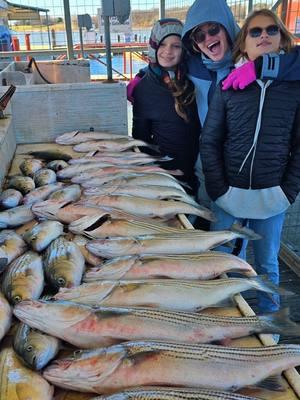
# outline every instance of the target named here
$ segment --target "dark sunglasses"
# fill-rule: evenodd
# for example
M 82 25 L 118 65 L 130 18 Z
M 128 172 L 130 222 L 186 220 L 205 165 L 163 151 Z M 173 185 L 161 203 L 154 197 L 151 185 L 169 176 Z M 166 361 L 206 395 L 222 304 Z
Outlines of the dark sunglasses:
M 265 28 L 257 27 L 256 27 L 249 29 L 248 33 L 250 37 L 255 38 L 260 37 L 262 34 L 264 30 L 265 30 L 268 35 L 271 36 L 275 36 L 280 32 L 280 28 L 277 25 L 273 24 L 275 25 L 270 25 Z
M 200 29 L 196 30 L 193 34 L 193 37 L 194 41 L 200 43 L 204 41 L 206 37 L 207 33 L 210 36 L 214 36 L 218 34 L 219 33 L 221 29 L 221 25 L 219 24 L 214 24 L 206 31 L 208 32 L 203 31 Z

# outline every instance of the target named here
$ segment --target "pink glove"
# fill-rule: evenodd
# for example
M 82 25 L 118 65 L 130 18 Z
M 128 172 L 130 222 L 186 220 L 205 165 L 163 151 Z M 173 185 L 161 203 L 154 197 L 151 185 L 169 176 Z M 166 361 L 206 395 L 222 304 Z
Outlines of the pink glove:
M 236 90 L 238 89 L 242 89 L 242 90 L 257 79 L 256 74 L 255 65 L 253 61 L 249 61 L 237 68 L 232 71 L 222 83 L 222 90 L 226 90 L 230 88 L 231 87 Z
M 135 88 L 138 84 L 142 78 L 140 76 L 136 75 L 129 83 L 127 86 L 127 96 L 128 102 L 129 100 L 132 104 L 134 103 L 134 99 L 133 94 Z

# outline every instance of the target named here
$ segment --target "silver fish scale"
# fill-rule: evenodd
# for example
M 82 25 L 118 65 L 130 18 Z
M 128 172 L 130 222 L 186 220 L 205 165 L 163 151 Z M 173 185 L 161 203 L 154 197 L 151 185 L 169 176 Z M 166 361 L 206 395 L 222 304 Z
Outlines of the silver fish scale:
M 223 287 L 225 283 L 227 287 L 230 285 L 235 285 L 239 283 L 245 284 L 245 282 L 252 282 L 245 278 L 228 278 L 224 279 L 219 279 L 206 281 L 176 280 L 178 279 L 166 280 L 161 279 L 143 280 L 135 280 L 125 281 L 127 280 L 122 281 L 122 280 L 118 281 L 116 285 L 120 287 L 130 285 L 142 285 L 146 284 L 151 286 L 152 285 L 162 284 L 164 286 L 171 286 L 171 287 L 179 285 L 183 287 L 189 287 L 198 288 L 202 287 L 206 288 L 219 286 Z M 103 282 L 107 282 L 110 280 L 108 280 Z M 112 284 L 115 281 L 111 281 Z
M 142 352 L 149 351 L 158 352 L 163 351 L 167 357 L 171 357 L 200 360 L 213 360 L 234 363 L 241 361 L 242 362 L 249 362 L 253 363 L 260 362 L 267 360 L 274 360 L 274 358 L 278 357 L 294 355 L 300 355 L 300 349 L 299 345 L 277 345 L 265 347 L 243 348 L 230 348 L 213 345 L 205 345 L 182 344 L 174 342 L 166 342 L 153 341 L 149 342 L 128 342 L 124 344 L 124 348 L 126 349 L 129 356 L 137 355 Z
M 117 393 L 110 396 L 102 396 L 94 399 L 111 400 L 172 400 L 176 399 L 181 400 L 181 399 L 186 400 L 256 400 L 256 398 L 233 393 L 216 391 L 217 390 L 204 390 L 182 389 L 165 388 L 159 389 L 145 389 L 127 390 L 123 392 Z
M 71 252 L 72 248 L 74 245 L 70 242 L 66 241 L 64 238 L 60 237 L 53 241 L 49 246 L 45 254 L 46 258 L 46 261 L 49 263 L 54 261 L 55 259 L 66 256 L 68 252 Z

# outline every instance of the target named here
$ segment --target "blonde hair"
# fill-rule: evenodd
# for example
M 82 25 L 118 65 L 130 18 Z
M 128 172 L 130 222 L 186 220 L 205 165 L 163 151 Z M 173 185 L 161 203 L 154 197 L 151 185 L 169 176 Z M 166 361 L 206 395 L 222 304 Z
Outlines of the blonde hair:
M 281 43 L 280 48 L 286 52 L 290 51 L 294 45 L 294 38 L 292 34 L 288 30 L 282 21 L 274 12 L 269 9 L 259 9 L 261 10 L 256 10 L 249 14 L 244 23 L 239 33 L 233 49 L 233 59 L 235 63 L 241 58 L 246 55 L 244 50 L 245 46 L 246 37 L 248 33 L 248 29 L 251 21 L 256 17 L 261 15 L 272 18 L 275 24 L 279 27 L 281 36 Z

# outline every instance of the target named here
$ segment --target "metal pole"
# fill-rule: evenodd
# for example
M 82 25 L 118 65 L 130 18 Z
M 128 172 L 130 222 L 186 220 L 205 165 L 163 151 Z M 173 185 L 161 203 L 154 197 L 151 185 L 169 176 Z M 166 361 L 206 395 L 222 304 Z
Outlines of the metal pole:
M 51 49 L 51 42 L 50 29 L 49 24 L 48 13 L 46 10 L 46 19 L 47 29 L 48 35 L 49 49 Z
M 79 27 L 80 42 L 81 52 L 81 56 L 84 60 L 84 53 L 83 38 L 82 31 L 82 27 Z
M 65 24 L 67 40 L 67 55 L 68 59 L 74 59 L 73 44 L 72 37 L 72 33 L 71 20 L 70 11 L 69 0 L 64 0 L 64 10 Z
M 248 3 L 248 15 L 251 11 L 252 13 L 253 7 L 253 0 L 249 0 Z
M 103 16 L 104 22 L 105 41 L 106 53 L 107 74 L 107 77 L 108 81 L 112 81 L 112 69 L 111 50 L 110 31 L 110 20 L 109 16 Z
M 165 0 L 160 0 L 159 11 L 159 19 L 165 18 Z

